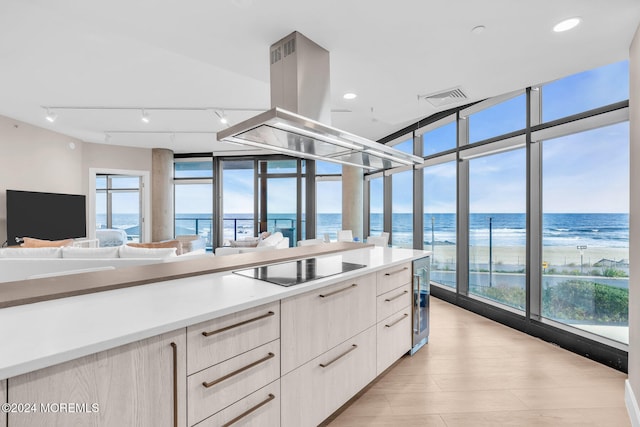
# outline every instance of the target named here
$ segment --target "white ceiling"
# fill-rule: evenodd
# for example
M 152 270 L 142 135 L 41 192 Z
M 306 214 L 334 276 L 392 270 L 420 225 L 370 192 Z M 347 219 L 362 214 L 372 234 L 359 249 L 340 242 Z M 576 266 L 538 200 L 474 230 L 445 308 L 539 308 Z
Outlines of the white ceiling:
M 363 0 L 191 0 L 187 1 L 115 0 L 101 2 L 69 0 L 0 0 L 0 114 L 91 142 L 154 148 L 169 148 L 179 153 L 238 150 L 238 146 L 216 143 L 214 133 L 222 128 L 212 109 L 224 109 L 232 125 L 270 107 L 269 86 L 269 46 L 296 29 L 331 52 L 332 126 L 376 140 L 439 110 L 416 97 L 460 85 L 472 100 L 482 99 L 627 58 L 629 46 L 640 19 L 640 3 L 636 0 L 549 0 L 527 1 L 499 0 L 462 0 L 454 1 L 412 0 L 381 1 Z M 150 109 L 151 123 L 141 123 L 139 110 L 97 109 L 53 109 L 59 118 L 52 124 L 46 122 L 43 106 L 90 107 L 145 107 Z M 582 24 L 572 31 L 556 34 L 551 29 L 556 22 L 571 16 L 582 17 Z M 346 101 L 341 96 L 349 90 L 358 93 L 356 100 Z M 487 26 L 482 35 L 470 32 L 477 25 Z M 105 133 L 112 134 L 107 143 Z

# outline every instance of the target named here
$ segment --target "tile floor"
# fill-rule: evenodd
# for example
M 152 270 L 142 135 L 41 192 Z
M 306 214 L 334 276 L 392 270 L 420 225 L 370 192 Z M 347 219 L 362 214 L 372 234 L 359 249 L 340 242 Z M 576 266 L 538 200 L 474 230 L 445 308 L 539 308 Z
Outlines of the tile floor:
M 523 426 L 547 427 L 580 426 L 626 427 L 630 425 L 624 402 L 624 386 L 625 374 L 432 297 L 430 342 L 412 357 L 406 356 L 329 424 L 333 427 L 362 426 L 431 426 L 446 427 Z

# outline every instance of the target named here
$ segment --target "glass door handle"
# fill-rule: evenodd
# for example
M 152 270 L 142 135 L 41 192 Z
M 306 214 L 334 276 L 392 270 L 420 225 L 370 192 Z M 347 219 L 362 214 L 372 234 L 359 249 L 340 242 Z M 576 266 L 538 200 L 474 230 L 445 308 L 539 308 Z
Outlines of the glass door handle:
M 417 318 L 417 322 L 414 326 L 414 333 L 419 333 L 420 329 L 420 324 L 421 320 L 420 313 L 420 297 L 421 299 L 419 283 L 420 275 L 413 273 L 413 281 L 414 293 L 416 300 L 414 303 L 414 309 L 416 312 Z M 418 282 L 416 286 L 416 279 L 418 279 Z

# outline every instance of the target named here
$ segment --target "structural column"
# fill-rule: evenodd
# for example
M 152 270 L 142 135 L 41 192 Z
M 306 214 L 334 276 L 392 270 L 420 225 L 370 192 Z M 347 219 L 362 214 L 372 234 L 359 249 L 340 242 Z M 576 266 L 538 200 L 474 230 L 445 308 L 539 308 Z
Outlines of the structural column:
M 630 80 L 629 106 L 630 124 L 630 201 L 629 230 L 630 234 L 629 251 L 630 278 L 629 283 L 629 338 L 628 361 L 629 376 L 625 389 L 625 398 L 630 417 L 633 425 L 637 425 L 640 421 L 640 362 L 640 247 L 637 242 L 640 238 L 640 170 L 638 166 L 640 162 L 640 27 L 638 27 L 630 48 L 629 66 Z
M 173 151 L 166 149 L 152 149 L 152 173 L 151 179 L 152 183 L 151 194 L 152 241 L 160 241 L 174 238 L 174 202 L 173 179 Z
M 364 184 L 364 180 L 363 169 L 357 167 L 342 165 L 342 228 L 346 230 L 352 230 L 354 238 L 358 237 L 361 242 L 363 239 L 363 214 L 364 208 L 363 204 Z

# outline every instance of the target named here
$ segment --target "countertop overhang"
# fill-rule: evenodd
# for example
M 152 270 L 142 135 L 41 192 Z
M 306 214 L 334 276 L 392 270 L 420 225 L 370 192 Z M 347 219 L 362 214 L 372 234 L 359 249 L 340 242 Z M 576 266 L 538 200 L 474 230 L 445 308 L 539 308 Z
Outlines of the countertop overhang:
M 364 264 L 368 267 L 286 288 L 231 273 L 236 268 L 282 261 L 284 258 L 271 259 L 261 256 L 237 256 L 235 261 L 229 257 L 227 268 L 216 272 L 202 272 L 179 278 L 170 278 L 162 281 L 152 279 L 146 284 L 20 305 L 0 309 L 0 335 L 3 345 L 0 355 L 0 380 L 43 368 L 233 313 L 286 298 L 426 256 L 431 252 L 416 250 L 355 245 L 341 250 L 320 254 L 315 250 L 292 250 L 285 259 L 297 259 L 311 256 L 335 257 L 336 262 L 341 261 Z M 159 264 L 160 270 L 147 269 L 155 265 L 136 267 L 158 274 L 169 265 Z M 171 267 L 188 270 L 189 266 L 172 263 Z M 194 259 L 193 269 L 198 265 Z M 112 273 L 108 271 L 96 274 Z
M 19 281 L 0 283 L 0 309 L 20 305 L 130 287 L 231 270 L 308 257 L 318 255 L 363 248 L 363 243 L 341 242 L 328 244 L 269 251 L 223 256 L 210 256 L 193 259 L 179 260 L 175 257 L 167 259 L 167 262 L 121 268 L 107 271 L 82 273 Z

